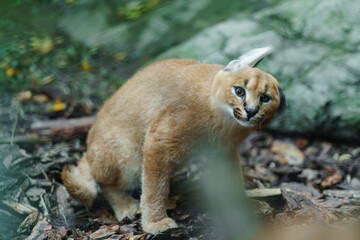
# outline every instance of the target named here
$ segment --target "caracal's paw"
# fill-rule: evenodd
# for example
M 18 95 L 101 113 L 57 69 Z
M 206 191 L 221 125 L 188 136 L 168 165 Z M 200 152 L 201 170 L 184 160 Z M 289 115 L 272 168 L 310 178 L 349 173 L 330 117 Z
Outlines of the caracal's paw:
M 123 220 L 126 217 L 130 218 L 128 219 L 133 219 L 135 214 L 137 211 L 139 207 L 139 201 L 137 200 L 132 200 L 132 201 L 125 205 L 121 206 L 121 208 L 115 210 L 116 219 L 119 221 Z
M 176 223 L 173 219 L 167 217 L 155 222 L 143 223 L 142 226 L 144 231 L 155 235 L 165 231 L 171 228 L 176 228 L 178 227 Z

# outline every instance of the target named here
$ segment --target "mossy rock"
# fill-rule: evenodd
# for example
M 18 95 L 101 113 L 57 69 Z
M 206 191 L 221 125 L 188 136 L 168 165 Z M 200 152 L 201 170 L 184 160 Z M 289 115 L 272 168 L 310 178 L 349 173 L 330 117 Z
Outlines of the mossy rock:
M 187 41 L 159 55 L 157 59 L 174 57 L 191 58 L 206 62 L 224 64 L 252 48 L 267 46 L 274 46 L 274 53 L 259 64 L 260 68 L 274 75 L 279 81 L 288 99 L 288 110 L 283 114 L 279 115 L 271 125 L 270 129 L 288 133 L 292 132 L 327 137 L 360 139 L 360 101 L 358 95 L 360 91 L 360 72 L 358 68 L 360 61 L 358 45 L 359 37 L 355 37 L 359 32 L 360 27 L 358 15 L 360 7 L 360 3 L 351 3 L 344 0 L 316 1 L 308 1 L 296 0 L 294 1 L 286 1 L 275 7 L 262 10 L 255 15 L 250 16 L 242 14 L 208 28 Z
M 185 0 L 161 0 L 157 6 L 142 14 L 137 19 L 122 19 L 116 13 L 119 9 L 124 8 L 120 1 L 118 5 L 111 4 L 112 1 L 84 1 L 80 4 L 74 6 L 66 12 L 59 21 L 59 25 L 72 39 L 86 44 L 91 47 L 103 47 L 114 53 L 123 52 L 132 59 L 151 56 L 167 49 L 187 39 L 207 27 L 217 23 L 223 21 L 237 13 L 245 11 L 252 11 L 261 8 L 279 0 L 255 1 L 251 0 L 243 1 L 224 0 L 220 1 L 206 0 L 197 1 Z M 145 0 L 137 2 L 147 2 Z M 127 1 L 131 3 L 136 1 Z

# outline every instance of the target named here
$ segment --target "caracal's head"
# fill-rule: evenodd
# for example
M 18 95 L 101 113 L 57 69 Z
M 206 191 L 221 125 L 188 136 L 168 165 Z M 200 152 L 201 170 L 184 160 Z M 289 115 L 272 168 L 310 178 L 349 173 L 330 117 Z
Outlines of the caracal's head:
M 235 60 L 231 61 L 227 66 L 216 75 L 212 88 L 212 94 L 218 107 L 228 116 L 233 120 L 237 122 L 244 127 L 255 127 L 269 124 L 277 112 L 285 111 L 286 105 L 286 100 L 277 80 L 272 75 L 254 67 L 258 62 L 271 52 L 271 48 L 262 48 L 254 49 Z

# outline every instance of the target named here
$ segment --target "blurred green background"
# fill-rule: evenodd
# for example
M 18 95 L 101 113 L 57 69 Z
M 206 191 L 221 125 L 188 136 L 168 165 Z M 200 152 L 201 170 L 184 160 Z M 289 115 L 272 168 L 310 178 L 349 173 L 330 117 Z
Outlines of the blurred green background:
M 0 91 L 2 98 L 20 96 L 22 118 L 63 116 L 57 112 L 68 109 L 66 117 L 74 117 L 94 112 L 124 81 L 140 67 L 157 59 L 173 57 L 192 58 L 205 62 L 224 64 L 252 48 L 270 45 L 275 48 L 274 53 L 258 66 L 277 77 L 287 96 L 289 107 L 285 114 L 279 116 L 270 128 L 285 133 L 298 133 L 322 137 L 360 139 L 360 99 L 358 95 L 360 88 L 359 52 L 360 34 L 360 3 L 343 0 L 293 0 L 289 1 L 273 0 L 216 1 L 210 0 L 140 0 L 136 1 L 114 0 L 101 1 L 91 0 L 3 0 L 0 4 Z M 3 109 L 9 103 L 2 99 L 1 115 L 8 111 Z

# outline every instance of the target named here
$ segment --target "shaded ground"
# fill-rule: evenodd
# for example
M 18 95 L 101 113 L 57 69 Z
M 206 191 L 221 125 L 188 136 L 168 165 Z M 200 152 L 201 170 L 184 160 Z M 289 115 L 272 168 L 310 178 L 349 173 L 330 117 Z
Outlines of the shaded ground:
M 211 211 L 211 205 L 198 194 L 204 188 L 203 181 L 212 171 L 205 156 L 194 158 L 184 169 L 177 173 L 173 183 L 173 191 L 168 207 L 170 216 L 176 219 L 182 228 L 169 231 L 161 235 L 153 236 L 142 232 L 139 221 L 140 213 L 132 220 L 126 219 L 121 222 L 117 222 L 105 200 L 100 197 L 90 215 L 86 213 L 86 209 L 69 198 L 67 192 L 61 184 L 60 173 L 63 163 L 76 161 L 86 148 L 80 140 L 74 140 L 69 142 L 53 143 L 34 143 L 34 153 L 27 152 L 15 146 L 0 144 L 0 152 L 3 159 L 0 174 L 6 174 L 6 178 L 0 182 L 2 201 L 0 215 L 2 220 L 6 220 L 0 229 L 3 239 L 23 238 L 31 233 L 29 239 L 59 239 L 64 238 L 105 239 L 228 239 L 215 221 L 219 217 L 216 212 Z M 265 132 L 252 134 L 241 147 L 245 168 L 247 195 L 252 198 L 252 203 L 237 202 L 247 221 L 257 224 L 264 219 L 266 223 L 286 225 L 305 224 L 320 221 L 330 224 L 339 222 L 354 223 L 358 218 L 360 211 L 360 149 L 349 145 L 307 140 L 303 138 L 293 138 L 275 137 Z M 238 191 L 235 182 L 229 187 L 234 192 L 224 198 L 235 197 Z M 245 209 L 251 206 L 258 218 L 253 218 Z M 246 226 L 240 222 L 233 225 L 240 228 Z M 139 192 L 133 194 L 138 197 Z

